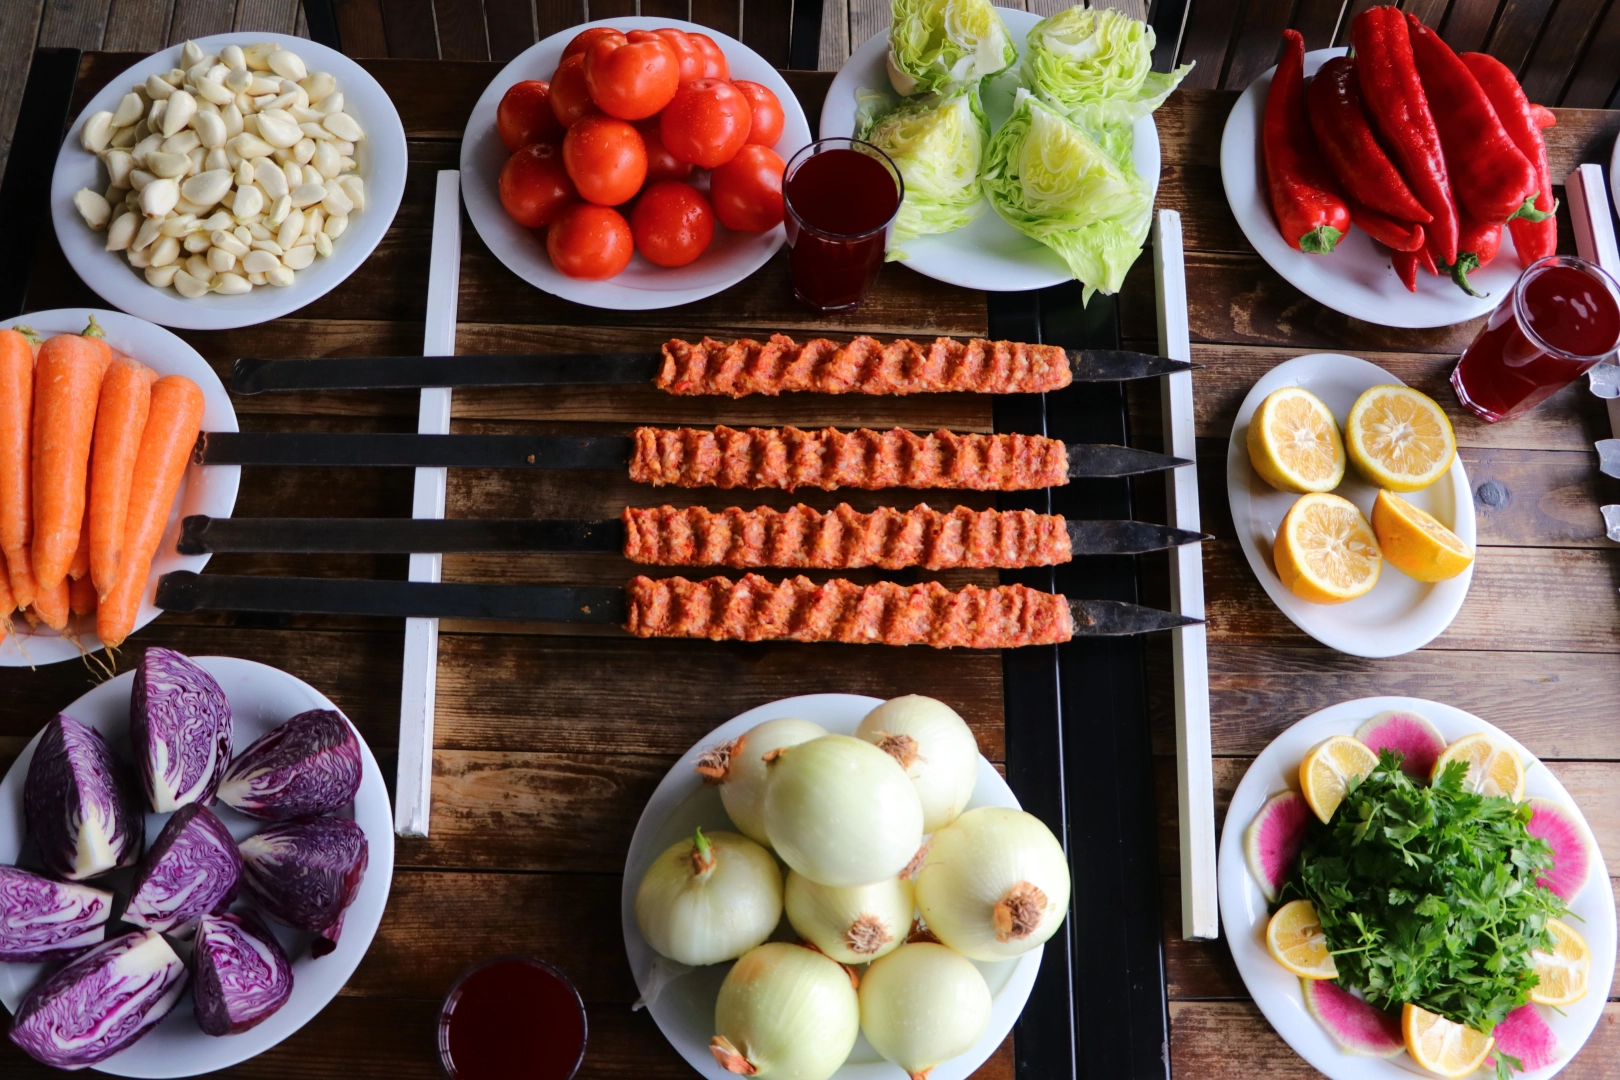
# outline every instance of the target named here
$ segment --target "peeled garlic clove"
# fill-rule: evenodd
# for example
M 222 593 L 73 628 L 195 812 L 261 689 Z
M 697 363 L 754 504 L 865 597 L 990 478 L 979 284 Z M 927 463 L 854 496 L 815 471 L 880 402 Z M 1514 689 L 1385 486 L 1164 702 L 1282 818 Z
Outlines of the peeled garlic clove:
M 209 286 L 206 280 L 200 280 L 182 270 L 174 274 L 172 281 L 173 287 L 183 296 L 189 298 L 196 298 L 205 295 L 209 290 Z
M 293 212 L 290 195 L 283 195 L 275 199 L 263 222 L 264 226 L 269 229 L 279 229 Z
M 106 251 L 123 251 L 129 249 L 141 220 L 140 215 L 132 212 L 125 212 L 109 225 L 105 247 Z
M 145 249 L 160 237 L 162 221 L 160 219 L 146 218 L 141 223 L 129 250 L 137 252 Z
M 208 150 L 204 160 L 203 169 L 224 169 L 231 172 L 232 168 L 228 151 L 221 147 L 215 147 Z
M 271 154 L 274 148 L 257 136 L 245 131 L 230 141 L 230 145 L 241 158 L 250 159 L 266 157 Z
M 297 103 L 298 93 L 283 91 L 263 106 L 261 111 L 285 111 Z M 283 85 L 287 85 L 284 81 Z
M 112 115 L 111 126 L 115 128 L 122 128 L 133 124 L 143 116 L 146 108 L 145 104 L 137 93 L 130 92 L 123 97 Z
M 158 151 L 146 155 L 146 170 L 159 178 L 175 178 L 185 175 L 190 163 L 186 155 Z
M 266 272 L 266 279 L 271 286 L 284 287 L 291 285 L 295 279 L 294 271 L 278 263 L 276 267 Z
M 365 193 L 364 184 L 361 178 L 357 176 L 344 176 L 338 180 L 339 185 L 351 201 L 353 208 L 351 212 L 363 211 L 365 207 Z
M 273 78 L 266 75 L 254 73 L 247 92 L 252 98 L 267 96 L 273 98 L 280 94 L 280 82 L 278 78 Z
M 150 248 L 143 251 L 132 248 L 125 253 L 127 260 L 132 267 L 139 269 L 144 269 L 150 266 Z
M 175 135 L 188 125 L 196 113 L 196 99 L 184 89 L 175 91 L 167 101 L 167 106 L 161 119 L 163 133 L 166 138 Z
M 290 209 L 280 227 L 276 238 L 278 243 L 285 249 L 291 249 L 301 235 L 305 222 L 305 213 L 300 209 Z
M 319 103 L 336 89 L 336 81 L 334 76 L 326 72 L 314 72 L 298 82 L 307 93 L 311 103 Z
M 236 102 L 236 96 L 234 92 L 222 83 L 209 79 L 204 79 L 197 85 L 197 94 L 204 100 L 220 108 Z
M 315 246 L 317 253 L 320 257 L 330 257 L 333 251 L 333 247 L 332 242 L 329 236 L 324 230 L 315 234 Z
M 209 235 L 213 246 L 223 249 L 240 258 L 248 253 L 248 246 L 237 236 L 233 233 L 220 228 Z
M 261 219 L 251 223 L 244 228 L 249 242 L 256 246 L 261 243 L 273 243 L 272 234 Z
M 180 238 L 191 232 L 198 219 L 195 215 L 182 213 L 170 217 L 163 222 L 160 228 L 161 235 L 169 237 Z
M 249 252 L 242 260 L 242 269 L 249 273 L 266 273 L 282 264 L 277 256 L 266 251 L 256 249 Z
M 325 216 L 322 210 L 318 206 L 306 209 L 306 218 L 299 243 L 303 243 L 322 230 L 324 226 Z
M 327 197 L 326 188 L 319 183 L 301 183 L 290 192 L 293 205 L 301 209 L 317 204 Z
M 295 53 L 279 48 L 268 56 L 267 62 L 270 69 L 282 77 L 296 82 L 307 77 L 308 72 L 302 59 Z
M 317 143 L 314 155 L 310 162 L 323 179 L 332 179 L 338 176 L 341 171 L 341 157 L 329 141 L 322 140 Z
M 200 114 L 194 119 L 195 133 L 202 146 L 210 149 L 223 147 L 228 137 L 225 121 L 221 115 L 215 114 Z
M 344 99 L 341 92 L 334 92 L 321 100 L 318 107 L 318 111 L 323 114 L 333 114 L 343 111 L 344 105 Z
M 148 97 L 153 100 L 166 100 L 173 92 L 174 88 L 161 76 L 155 73 L 148 76 L 145 83 L 145 87 Z
M 335 137 L 351 142 L 359 142 L 363 137 L 363 132 L 358 123 L 345 112 L 335 112 L 326 116 L 322 123 L 325 128 Z
M 304 269 L 311 265 L 316 254 L 316 250 L 312 243 L 292 248 L 282 256 L 281 261 L 286 268 L 296 271 Z
M 285 171 L 266 158 L 260 158 L 253 166 L 253 179 L 272 201 L 278 200 L 289 193 L 291 189 Z
M 242 48 L 234 44 L 230 44 L 220 48 L 220 59 L 228 68 L 245 67 L 245 60 Z
M 204 255 L 198 254 L 188 258 L 182 263 L 175 264 L 193 277 L 201 281 L 211 281 L 215 272 L 210 268 L 208 260 Z
M 199 231 L 190 233 L 182 239 L 182 249 L 191 254 L 203 254 L 210 250 L 212 246 L 208 233 Z
M 256 71 L 269 71 L 268 58 L 271 53 L 280 48 L 273 43 L 266 42 L 252 45 L 242 49 L 245 64 L 250 69 Z
M 249 217 L 261 212 L 264 205 L 264 194 L 257 186 L 250 186 L 245 188 L 238 188 L 232 207 L 233 212 L 240 217 Z
M 221 273 L 215 279 L 212 286 L 213 291 L 222 295 L 241 295 L 251 292 L 253 286 L 244 276 L 234 273 Z
M 349 219 L 347 214 L 337 213 L 328 216 L 324 230 L 332 240 L 338 239 L 347 230 Z
M 174 262 L 178 259 L 181 250 L 179 240 L 173 237 L 166 236 L 159 239 L 153 247 L 150 256 L 149 265 L 161 267 Z
M 244 118 L 240 110 L 234 102 L 220 105 L 220 115 L 226 126 L 227 139 L 233 138 L 244 131 Z
M 134 165 L 134 158 L 130 152 L 123 150 L 109 150 L 104 159 L 111 182 L 114 186 L 129 187 L 128 179 Z
M 188 67 L 198 64 L 205 55 L 201 48 L 193 41 L 188 39 L 183 45 L 181 57 L 181 63 Z
M 294 160 L 300 164 L 307 164 L 313 159 L 317 144 L 312 138 L 304 137 L 292 149 Z
M 202 145 L 200 135 L 195 130 L 184 130 L 175 135 L 164 140 L 160 147 L 161 151 L 168 153 L 183 154 L 188 154 Z
M 145 137 L 131 148 L 130 152 L 137 167 L 144 167 L 144 160 L 147 155 L 160 149 L 164 140 L 161 134 L 154 133 Z
M 233 176 L 229 170 L 213 170 L 206 172 L 202 172 L 186 180 L 181 187 L 181 195 L 189 201 L 200 206 L 211 207 L 217 204 L 231 188 Z
M 135 144 L 139 137 L 141 125 L 133 125 L 117 129 L 109 140 L 109 147 L 127 149 Z
M 303 183 L 308 179 L 314 179 L 305 176 L 301 165 L 291 160 L 280 164 L 288 184 L 289 191 Z
M 176 275 L 181 269 L 178 263 L 172 263 L 162 267 L 154 267 L 148 266 L 144 271 L 147 282 L 155 287 L 164 288 L 170 286 L 173 282 Z
M 292 118 L 282 110 L 268 110 L 259 114 L 259 137 L 274 147 L 286 149 L 295 145 L 304 135 Z
M 175 208 L 180 196 L 179 185 L 173 178 L 160 177 L 147 184 L 141 191 L 141 207 L 143 214 L 150 218 L 164 218 Z
M 210 248 L 207 257 L 207 265 L 213 272 L 222 274 L 235 269 L 237 260 L 235 256 L 221 248 Z
M 98 231 L 107 226 L 111 215 L 111 207 L 108 201 L 103 195 L 88 188 L 81 188 L 73 197 L 74 204 L 87 224 L 94 230 Z
M 136 168 L 131 170 L 129 177 L 130 186 L 137 193 L 144 191 L 145 187 L 156 179 L 155 175 L 141 168 Z
M 99 153 L 106 148 L 112 135 L 112 125 L 113 113 L 105 110 L 96 113 L 87 119 L 81 131 L 81 146 L 92 153 Z

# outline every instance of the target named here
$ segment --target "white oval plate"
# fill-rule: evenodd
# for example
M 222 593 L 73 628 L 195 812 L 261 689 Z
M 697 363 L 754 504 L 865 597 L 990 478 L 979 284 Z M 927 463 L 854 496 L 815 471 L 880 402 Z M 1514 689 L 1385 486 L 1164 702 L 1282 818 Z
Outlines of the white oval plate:
M 58 333 L 82 333 L 93 314 L 106 333 L 106 340 L 114 350 L 130 356 L 162 375 L 183 375 L 197 384 L 205 397 L 203 431 L 236 431 L 240 429 L 228 394 L 210 365 L 190 345 L 166 329 L 130 315 L 97 309 L 72 308 L 34 312 L 0 323 L 0 327 L 29 326 L 45 337 Z M 211 555 L 181 556 L 175 550 L 182 517 L 195 514 L 229 518 L 238 493 L 241 466 L 201 466 L 194 463 L 188 467 L 152 567 L 135 625 L 136 632 L 162 613 L 153 602 L 157 580 L 162 574 L 178 570 L 203 571 Z M 32 628 L 18 615 L 14 634 L 0 641 L 0 667 L 35 666 L 74 659 L 103 647 L 89 618 L 77 643 L 42 625 Z
M 764 84 L 778 97 L 784 111 L 784 133 L 773 148 L 785 161 L 811 140 L 807 119 L 789 85 L 764 58 L 737 40 L 708 27 L 676 19 L 644 17 L 622 17 L 586 23 L 552 35 L 519 54 L 496 75 L 474 106 L 463 138 L 460 163 L 462 195 L 471 220 L 486 245 L 509 270 L 541 290 L 578 303 L 611 310 L 644 310 L 668 308 L 705 298 L 742 281 L 766 263 L 786 240 L 782 225 L 762 233 L 735 232 L 717 224 L 710 248 L 694 262 L 678 269 L 657 267 L 636 252 L 624 272 L 606 281 L 573 279 L 555 270 L 546 251 L 543 232 L 521 227 L 506 214 L 499 197 L 498 176 L 510 156 L 496 131 L 495 118 L 500 99 L 513 84 L 528 79 L 549 80 L 568 42 L 591 26 L 611 26 L 624 31 L 670 27 L 707 34 L 722 48 L 732 77 Z M 695 185 L 707 191 L 707 173 L 700 170 Z
M 1299 496 L 1274 489 L 1258 476 L 1248 458 L 1246 439 L 1250 420 L 1265 396 L 1284 386 L 1302 386 L 1324 401 L 1342 429 L 1350 409 L 1361 393 L 1372 386 L 1402 383 L 1397 377 L 1367 361 L 1341 354 L 1319 353 L 1299 357 L 1275 367 L 1256 383 L 1244 400 L 1232 429 L 1227 462 L 1227 490 L 1237 538 L 1255 575 L 1279 609 L 1303 631 L 1332 648 L 1353 655 L 1376 658 L 1402 655 L 1431 641 L 1451 624 L 1466 597 L 1474 569 L 1473 564 L 1456 578 L 1433 584 L 1418 582 L 1385 563 L 1375 588 L 1362 597 L 1336 605 L 1315 604 L 1295 596 L 1280 580 L 1273 564 L 1272 547 L 1282 520 Z M 1446 475 L 1425 490 L 1400 495 L 1451 528 L 1470 548 L 1476 545 L 1476 519 L 1468 477 L 1459 456 Z M 1360 477 L 1352 464 L 1335 493 L 1354 502 L 1369 519 L 1379 488 Z
M 1448 742 L 1482 730 L 1518 753 L 1526 763 L 1526 796 L 1548 799 L 1571 809 L 1588 834 L 1594 862 L 1588 883 L 1570 905 L 1592 957 L 1589 992 L 1582 1000 L 1562 1010 L 1536 1006 L 1557 1037 L 1562 1058 L 1552 1066 L 1519 1075 L 1525 1080 L 1543 1080 L 1558 1072 L 1585 1043 L 1602 1015 L 1614 971 L 1616 944 L 1616 904 L 1607 870 L 1580 809 L 1559 781 L 1521 745 L 1492 724 L 1450 705 L 1409 697 L 1372 697 L 1345 702 L 1313 713 L 1284 731 L 1253 762 L 1232 797 L 1220 845 L 1218 872 L 1220 909 L 1227 940 L 1244 985 L 1274 1029 L 1305 1061 L 1334 1080 L 1399 1080 L 1415 1075 L 1431 1077 L 1404 1053 L 1387 1060 L 1344 1053 L 1304 1007 L 1298 979 L 1272 960 L 1263 941 L 1268 915 L 1266 900 L 1247 869 L 1241 836 L 1267 799 L 1285 789 L 1298 790 L 1298 764 L 1314 745 L 1333 734 L 1352 734 L 1361 723 L 1384 710 L 1410 710 L 1429 718 Z
M 1022 291 L 1057 285 L 1074 279 L 1066 263 L 1050 248 L 1012 228 L 985 202 L 974 222 L 950 233 L 921 236 L 904 242 L 907 267 L 942 282 L 985 291 Z M 886 29 L 872 36 L 854 52 L 835 78 L 824 101 L 820 123 L 820 138 L 854 135 L 858 91 L 876 89 L 891 93 L 886 64 L 888 33 Z M 1154 119 L 1150 114 L 1133 125 L 1133 165 L 1156 195 L 1160 173 L 1160 146 Z M 993 133 L 1012 113 L 1020 60 L 1008 72 L 987 81 L 983 87 L 983 102 Z M 1037 14 L 1003 7 L 997 9 L 1021 55 L 1029 31 L 1042 17 Z
M 104 251 L 105 231 L 92 233 L 72 204 L 73 194 L 84 186 L 103 193 L 108 183 L 105 167 L 79 144 L 83 122 L 96 111 L 113 110 L 135 82 L 180 65 L 181 45 L 172 46 L 147 57 L 119 74 L 90 101 L 71 127 L 58 154 L 52 181 L 51 210 L 57 238 L 71 266 L 98 295 L 114 306 L 169 327 L 218 330 L 259 324 L 289 314 L 326 294 L 352 274 L 371 254 L 391 225 L 403 193 L 407 164 L 406 141 L 402 123 L 387 93 L 369 73 L 348 57 L 308 39 L 266 32 L 238 32 L 193 39 L 207 53 L 216 53 L 227 44 L 277 43 L 301 55 L 310 70 L 331 72 L 345 98 L 345 110 L 359 122 L 366 136 L 356 147 L 357 173 L 365 184 L 366 208 L 352 215 L 350 227 L 333 245 L 333 254 L 296 273 L 294 284 L 283 288 L 263 286 L 241 296 L 206 295 L 192 300 L 153 286 L 119 254 Z
M 392 813 L 383 777 L 366 741 L 356 731 L 362 754 L 363 778 L 352 811 L 340 811 L 360 823 L 368 840 L 368 867 L 354 903 L 347 909 L 342 934 L 334 952 L 315 961 L 308 956 L 312 936 L 267 920 L 293 961 L 294 985 L 291 997 L 281 1010 L 247 1033 L 222 1037 L 205 1036 L 195 1023 L 190 989 L 167 1018 L 134 1045 L 94 1067 L 99 1071 L 122 1077 L 155 1078 L 184 1077 L 229 1067 L 270 1049 L 303 1027 L 335 997 L 365 955 L 380 923 L 390 887 L 394 860 Z M 232 705 L 236 751 L 300 712 L 338 708 L 321 693 L 290 674 L 262 664 L 238 658 L 205 656 L 192 658 L 215 678 Z M 126 766 L 133 759 L 128 736 L 130 699 L 134 670 L 103 683 L 61 711 L 101 732 Z M 0 863 L 14 863 L 24 840 L 21 792 L 39 739 L 36 734 L 0 783 Z M 0 1001 L 14 1013 L 47 964 L 0 964 Z M 212 808 L 239 841 L 268 825 L 216 803 Z M 154 839 L 169 815 L 147 814 L 147 842 Z M 126 893 L 132 870 L 113 876 Z M 239 900 L 233 909 L 250 906 Z
M 1243 233 L 1263 259 L 1289 283 L 1326 307 L 1373 324 L 1401 328 L 1447 327 L 1491 312 L 1509 294 L 1521 271 L 1511 237 L 1505 229 L 1499 254 L 1489 266 L 1469 276 L 1484 298 L 1469 297 L 1447 277 L 1418 272 L 1416 293 L 1409 293 L 1398 279 L 1387 253 L 1359 228 L 1353 228 L 1328 256 L 1310 255 L 1291 248 L 1280 235 L 1269 203 L 1259 137 L 1265 99 L 1275 70 L 1274 66 L 1249 85 L 1229 114 L 1221 142 L 1221 171 L 1226 197 Z M 1312 75 L 1327 60 L 1348 52 L 1343 48 L 1310 51 L 1305 58 L 1305 74 Z
M 702 784 L 694 769 L 703 750 L 736 737 L 770 718 L 794 717 L 814 722 L 834 733 L 852 734 L 859 723 L 883 699 L 851 694 L 815 694 L 784 699 L 749 710 L 709 733 L 682 757 L 658 786 L 638 822 L 627 857 L 621 907 L 625 945 L 639 990 L 647 996 L 656 954 L 642 937 L 634 913 L 635 895 L 644 874 L 657 855 L 698 827 L 733 830 L 716 788 Z M 662 988 L 647 1007 L 666 1038 L 696 1071 L 711 1080 L 728 1080 L 732 1075 L 718 1065 L 708 1049 L 714 1033 L 714 1005 L 729 963 L 691 970 Z M 965 1080 L 1002 1045 L 1029 997 L 1045 946 L 1012 960 L 974 963 L 986 979 L 993 996 L 992 1016 L 985 1032 L 971 1050 L 934 1068 L 929 1080 Z M 832 1080 L 904 1080 L 904 1071 L 880 1057 L 862 1034 L 845 1064 L 833 1076 Z M 967 807 L 1020 805 L 1001 775 L 981 756 L 975 792 Z

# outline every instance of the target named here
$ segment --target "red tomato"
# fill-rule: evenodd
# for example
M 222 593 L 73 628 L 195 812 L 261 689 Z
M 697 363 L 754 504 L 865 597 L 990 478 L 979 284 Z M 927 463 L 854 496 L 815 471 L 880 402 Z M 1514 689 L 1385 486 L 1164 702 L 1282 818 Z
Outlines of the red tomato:
M 603 38 L 616 39 L 622 45 L 626 40 L 626 34 L 612 27 L 604 26 L 595 26 L 582 31 L 572 39 L 565 49 L 561 59 L 566 60 L 575 55 L 583 54 L 598 40 Z
M 661 28 L 654 31 L 633 31 L 629 36 L 631 40 L 636 40 L 635 35 L 650 33 L 666 40 L 674 50 L 680 65 L 679 81 L 684 83 L 704 76 L 706 64 L 706 55 L 689 34 L 677 28 Z
M 547 232 L 546 247 L 553 264 L 558 271 L 570 277 L 599 280 L 613 277 L 627 267 L 634 250 L 634 241 L 629 225 L 617 210 L 589 203 L 576 203 L 565 208 L 555 219 Z
M 770 89 L 758 83 L 740 80 L 732 83 L 747 99 L 750 105 L 752 118 L 748 143 L 773 147 L 781 136 L 785 121 L 784 112 L 778 98 Z
M 725 55 L 718 45 L 708 35 L 701 33 L 691 33 L 689 35 L 706 58 L 703 77 L 710 78 L 725 79 L 729 78 L 729 71 Z
M 729 229 L 750 232 L 763 232 L 782 222 L 784 217 L 782 186 L 785 163 L 773 150 L 755 143 L 743 147 L 732 160 L 714 169 L 711 175 L 711 197 L 716 215 Z
M 644 183 L 647 172 L 647 156 L 640 134 L 626 121 L 604 116 L 588 116 L 570 128 L 562 143 L 562 158 L 570 177 L 584 200 L 606 206 L 616 206 L 631 199 Z
M 555 71 L 550 82 L 549 95 L 552 110 L 561 127 L 567 129 L 584 116 L 599 113 L 599 109 L 591 99 L 584 75 L 584 56 L 577 55 L 563 61 Z
M 747 141 L 752 122 L 748 99 L 729 81 L 705 78 L 682 84 L 660 117 L 660 132 L 665 147 L 678 159 L 706 168 L 713 168 L 730 160 Z
M 585 79 L 591 98 L 604 113 L 625 120 L 641 119 L 656 114 L 668 104 L 679 84 L 679 62 L 673 49 L 666 40 L 650 34 L 650 40 L 617 43 L 609 39 L 596 41 L 585 54 Z
M 630 220 L 636 248 L 651 262 L 662 267 L 684 266 L 699 257 L 709 247 L 714 231 L 714 215 L 707 200 L 693 186 L 675 181 L 667 181 L 650 185 L 637 201 Z
M 550 106 L 548 82 L 539 80 L 525 80 L 515 84 L 506 92 L 497 108 L 497 131 L 509 151 L 514 151 L 534 142 L 557 142 L 564 132 Z
M 664 147 L 661 137 L 659 120 L 654 117 L 636 123 L 635 127 L 642 136 L 647 156 L 647 181 L 648 185 L 661 181 L 670 180 L 685 181 L 691 174 L 695 166 L 678 160 Z
M 522 226 L 533 228 L 545 226 L 553 220 L 560 208 L 577 200 L 579 195 L 564 166 L 561 150 L 553 143 L 540 142 L 527 145 L 512 155 L 501 171 L 498 185 L 501 202 L 509 215 Z

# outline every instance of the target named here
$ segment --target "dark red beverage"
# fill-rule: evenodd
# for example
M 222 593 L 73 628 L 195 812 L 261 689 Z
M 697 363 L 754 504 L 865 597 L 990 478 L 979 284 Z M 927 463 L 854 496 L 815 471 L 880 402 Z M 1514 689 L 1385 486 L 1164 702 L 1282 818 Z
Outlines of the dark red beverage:
M 583 1059 L 587 1031 L 584 1007 L 576 988 L 558 971 L 542 961 L 524 957 L 508 957 L 487 962 L 463 977 L 447 998 L 440 1019 L 439 1042 L 443 1066 L 452 1080 L 571 1080 Z
M 1552 256 L 1535 262 L 1521 277 L 1512 294 L 1491 316 L 1487 325 L 1464 352 L 1451 379 L 1462 405 L 1490 422 L 1523 414 L 1567 385 L 1615 350 L 1620 341 L 1620 295 L 1613 280 L 1597 266 L 1574 257 Z
M 896 168 L 881 151 L 857 140 L 838 138 L 818 141 L 802 149 L 786 167 L 784 182 L 787 239 L 792 248 L 792 268 L 795 293 L 800 300 L 821 310 L 841 310 L 855 307 L 881 270 L 891 224 L 903 198 L 903 183 Z

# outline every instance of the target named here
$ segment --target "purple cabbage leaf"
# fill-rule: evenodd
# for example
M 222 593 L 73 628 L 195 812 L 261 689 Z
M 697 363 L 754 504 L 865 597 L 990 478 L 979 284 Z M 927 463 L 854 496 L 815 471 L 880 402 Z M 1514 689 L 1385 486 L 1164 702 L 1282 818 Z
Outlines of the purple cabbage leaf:
M 249 912 L 204 916 L 198 930 L 195 953 L 194 1006 L 198 1025 L 205 1034 L 218 1037 L 250 1030 L 270 1017 L 286 1003 L 292 993 L 293 971 L 290 961 L 274 935 L 254 913 Z
M 169 813 L 189 804 L 211 802 L 232 756 L 232 708 L 218 684 L 205 670 L 178 651 L 149 646 L 137 667 L 130 702 L 130 733 L 140 781 L 151 811 Z
M 217 792 L 221 801 L 244 814 L 261 819 L 279 821 L 330 813 L 352 803 L 360 784 L 362 767 L 359 741 L 348 721 L 337 711 L 319 709 L 299 714 L 255 741 L 232 762 Z
M 128 906 L 122 916 L 125 921 L 183 939 L 191 938 L 202 916 L 225 910 L 237 892 L 242 864 L 236 842 L 222 821 L 199 803 L 186 804 L 169 819 L 137 869 Z
M 179 1001 L 188 981 L 187 968 L 165 939 L 154 931 L 138 931 L 104 943 L 37 984 L 20 1003 L 10 1033 L 11 1040 L 39 1062 L 64 1069 L 78 1069 L 93 1065 L 130 1046 L 163 1020 Z
M 0 962 L 26 962 L 67 959 L 103 942 L 113 903 L 113 894 L 82 885 L 58 882 L 12 866 L 0 866 Z
M 243 884 L 247 897 L 269 916 L 285 925 L 319 935 L 311 946 L 311 955 L 317 958 L 333 951 L 339 938 L 345 912 L 357 894 L 368 864 L 368 845 L 363 829 L 351 819 L 323 816 L 276 824 L 242 842 L 240 849 L 243 859 Z
M 66 715 L 59 715 L 48 724 L 36 748 L 24 785 L 24 816 L 27 832 L 35 841 L 45 868 L 55 876 L 76 882 L 136 862 L 144 839 L 144 817 L 107 743 L 97 731 Z

